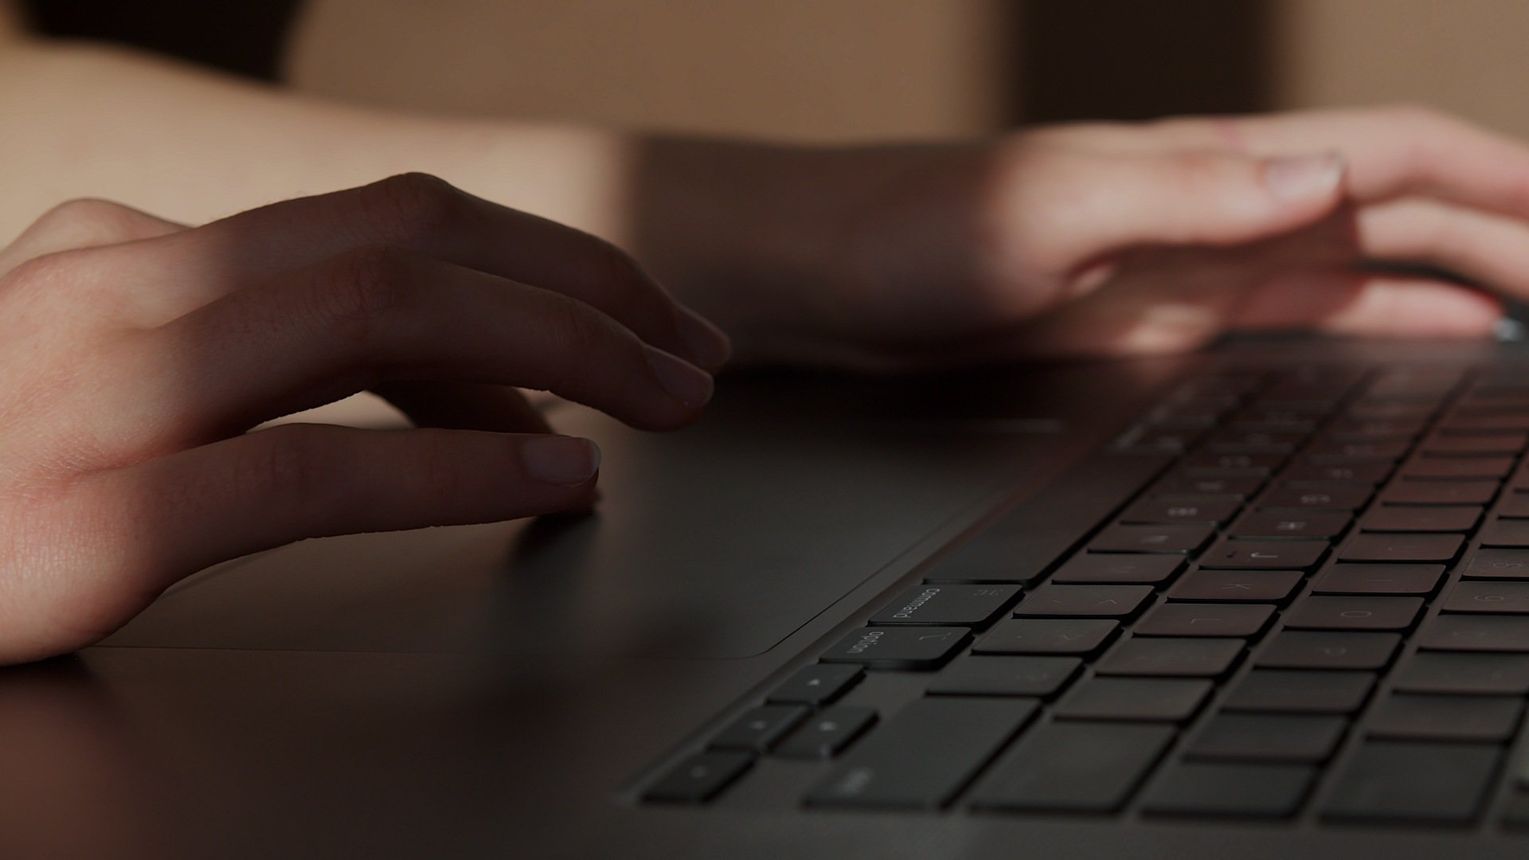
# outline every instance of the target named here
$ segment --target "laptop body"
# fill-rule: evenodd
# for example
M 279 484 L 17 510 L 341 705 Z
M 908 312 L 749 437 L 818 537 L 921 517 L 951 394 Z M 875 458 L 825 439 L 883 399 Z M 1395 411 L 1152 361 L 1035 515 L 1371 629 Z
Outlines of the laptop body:
M 1152 651 L 1145 672 L 1104 663 L 1130 642 L 1197 642 L 1195 635 L 1137 635 L 1166 606 L 1222 606 L 1170 595 L 1192 574 L 1236 574 L 1209 557 L 1273 487 L 1254 489 L 1190 551 L 1118 553 L 1093 541 L 1194 534 L 1193 523 L 1123 523 L 1122 511 L 1179 493 L 1144 495 L 1179 468 L 1220 476 L 1286 468 L 1230 460 L 1187 466 L 1201 442 L 1173 451 L 1174 424 L 1142 424 L 1169 403 L 1223 401 L 1232 416 L 1277 385 L 1352 379 L 1318 422 L 1336 421 L 1386 373 L 1394 403 L 1433 402 L 1430 421 L 1443 421 L 1459 398 L 1512 389 L 1523 350 L 1502 344 L 1372 343 L 1301 339 L 1233 342 L 1192 356 L 1020 366 L 947 376 L 875 380 L 780 372 L 728 378 L 702 424 L 674 435 L 639 434 L 582 408 L 556 410 L 558 427 L 597 439 L 606 453 L 600 510 L 592 516 L 306 542 L 208 570 L 177 588 L 112 639 L 73 658 L 7 671 L 0 683 L 0 833 L 8 856 L 199 857 L 213 856 L 822 857 L 862 856 L 1287 857 L 1295 853 L 1505 857 L 1522 852 L 1518 665 L 1526 649 L 1511 638 L 1517 604 L 1501 608 L 1484 648 L 1423 649 L 1420 636 L 1439 637 L 1446 606 L 1476 580 L 1465 575 L 1512 490 L 1522 452 L 1463 457 L 1465 471 L 1500 468 L 1494 489 L 1480 522 L 1462 530 L 1433 587 L 1414 595 L 1414 617 L 1377 630 L 1290 626 L 1299 600 L 1337 597 L 1368 613 L 1365 596 L 1318 593 L 1316 582 L 1342 561 L 1375 500 L 1358 501 L 1318 557 L 1261 570 L 1295 572 L 1287 597 L 1224 603 L 1271 607 L 1256 632 L 1203 638 L 1239 642 L 1220 669 L 1154 676 Z M 1341 721 L 1331 749 L 1302 758 L 1204 754 L 1211 721 L 1224 717 Z M 1048 611 L 1060 571 L 1073 560 L 1173 555 L 1178 569 L 1142 586 L 1103 581 L 1098 602 L 1140 598 L 1138 607 Z M 1264 653 L 1290 633 L 1394 635 L 1395 650 L 1369 668 L 1281 668 Z M 1451 725 L 1373 731 L 1371 721 L 1396 698 L 1457 699 L 1512 714 L 1512 730 L 1451 736 Z M 972 661 L 1015 659 L 1076 666 L 1059 688 L 1032 695 L 954 688 L 946 673 Z M 1252 672 L 1299 673 L 1297 679 L 1372 677 L 1356 705 L 1235 702 Z M 1002 630 L 1057 630 L 1035 621 L 1111 623 L 1093 652 L 1037 653 L 1000 641 Z M 1486 677 L 1478 690 L 1431 690 L 1413 665 L 1437 652 Z M 849 739 L 828 739 L 823 758 L 782 752 L 825 722 L 829 713 L 868 717 Z M 853 677 L 833 698 L 806 705 L 784 693 L 807 669 L 829 666 L 820 683 Z M 998 607 L 979 620 L 919 622 L 952 595 Z M 1476 410 L 1510 427 L 1525 405 L 1507 395 Z M 1150 687 L 1195 699 L 1136 714 Z M 942 573 L 976 554 L 978 573 Z M 1411 448 L 1394 456 L 1399 471 L 1423 455 Z M 1421 477 L 1428 492 L 1462 481 Z M 1201 779 L 1232 779 L 1208 797 Z M 1243 796 L 1278 782 L 1275 799 Z M 1301 700 L 1317 683 L 1283 691 Z M 1429 382 L 1405 391 L 1409 372 Z

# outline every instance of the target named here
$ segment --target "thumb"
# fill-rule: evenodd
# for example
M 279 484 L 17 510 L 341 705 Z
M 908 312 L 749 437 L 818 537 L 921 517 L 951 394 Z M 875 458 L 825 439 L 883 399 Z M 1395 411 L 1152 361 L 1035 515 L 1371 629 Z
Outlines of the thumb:
M 1234 154 L 1198 152 L 1111 158 L 1097 165 L 1089 185 L 1102 190 L 1074 197 L 1070 222 L 1080 226 L 1070 255 L 1077 266 L 1140 245 L 1231 245 L 1269 238 L 1320 220 L 1337 206 L 1343 195 L 1344 164 L 1340 156 L 1330 153 L 1263 159 Z

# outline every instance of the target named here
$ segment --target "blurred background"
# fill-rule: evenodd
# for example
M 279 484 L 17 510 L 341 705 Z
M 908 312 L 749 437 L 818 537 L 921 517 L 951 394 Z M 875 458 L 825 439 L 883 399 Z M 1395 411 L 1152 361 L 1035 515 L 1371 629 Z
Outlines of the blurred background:
M 149 0 L 121 3 L 40 0 L 31 9 L 41 29 L 59 34 L 100 35 L 350 101 L 434 110 L 577 120 L 619 126 L 817 141 L 981 135 L 1023 123 L 1085 118 L 1142 118 L 1181 113 L 1228 112 L 1401 101 L 1428 103 L 1529 138 L 1529 105 L 1522 96 L 1529 11 L 1527 0 L 768 0 L 320 0 L 233 4 Z

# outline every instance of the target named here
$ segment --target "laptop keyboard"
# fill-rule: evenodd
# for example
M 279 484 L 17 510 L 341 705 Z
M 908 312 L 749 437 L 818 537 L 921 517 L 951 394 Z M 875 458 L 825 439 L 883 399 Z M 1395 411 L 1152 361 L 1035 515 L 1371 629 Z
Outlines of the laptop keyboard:
M 1372 369 L 1326 366 L 1274 371 L 1215 371 L 1181 383 L 1099 456 L 1095 469 L 1139 475 L 1136 491 L 1102 502 L 1111 513 L 1090 530 L 1056 537 L 1067 550 L 1036 562 L 1026 520 L 999 520 L 930 564 L 910 586 L 731 721 L 659 772 L 641 792 L 645 802 L 703 804 L 725 799 L 770 762 L 796 762 L 809 774 L 798 803 L 815 809 L 964 811 L 972 813 L 1126 815 L 1529 827 L 1529 759 L 1515 750 L 1529 692 L 1529 465 L 1519 466 L 1529 438 L 1529 373 L 1504 369 Z M 856 690 L 878 684 L 914 691 L 893 709 L 857 700 Z

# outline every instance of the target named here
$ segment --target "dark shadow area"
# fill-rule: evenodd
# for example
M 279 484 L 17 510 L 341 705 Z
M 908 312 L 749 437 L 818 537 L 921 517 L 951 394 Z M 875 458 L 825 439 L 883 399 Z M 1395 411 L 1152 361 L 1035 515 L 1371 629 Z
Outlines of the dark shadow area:
M 1269 29 L 1273 18 L 1269 0 L 1157 0 L 1148 3 L 1137 0 L 1023 0 L 1013 6 L 1009 27 L 1019 58 L 1017 79 L 1008 105 L 1011 124 L 1095 119 L 1138 120 L 1170 115 L 1245 112 L 1269 109 L 1272 103 Z

